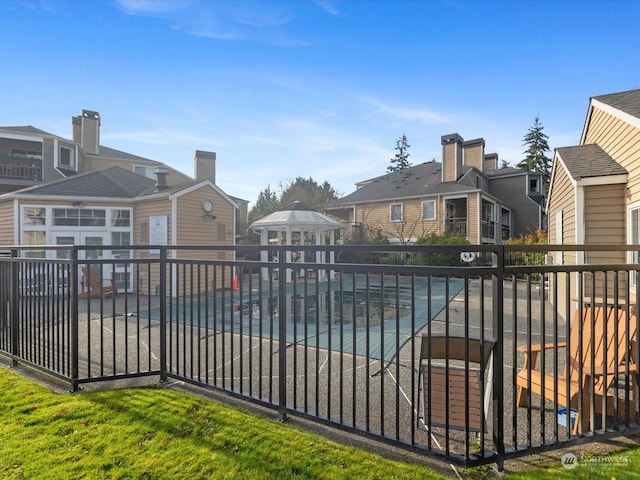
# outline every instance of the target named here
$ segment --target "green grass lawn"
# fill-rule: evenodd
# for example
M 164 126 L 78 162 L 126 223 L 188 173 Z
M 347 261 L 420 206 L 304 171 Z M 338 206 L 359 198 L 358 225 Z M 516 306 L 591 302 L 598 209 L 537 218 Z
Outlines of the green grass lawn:
M 263 479 L 438 479 L 445 478 L 423 466 L 389 460 L 356 448 L 342 445 L 272 419 L 175 390 L 153 387 L 83 392 L 75 395 L 53 393 L 45 387 L 0 367 L 0 478 L 5 479 L 23 478 L 30 479 Z M 625 469 L 603 470 L 602 466 L 579 466 L 571 471 L 558 467 L 548 471 L 534 472 L 512 478 L 640 478 L 640 451 L 636 449 L 623 453 L 629 461 Z M 471 472 L 460 471 L 463 477 L 472 478 Z

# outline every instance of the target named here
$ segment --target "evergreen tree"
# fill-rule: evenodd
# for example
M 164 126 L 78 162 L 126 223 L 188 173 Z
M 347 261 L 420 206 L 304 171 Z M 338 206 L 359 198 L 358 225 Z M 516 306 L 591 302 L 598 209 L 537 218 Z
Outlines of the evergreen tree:
M 327 202 L 338 198 L 338 192 L 325 180 L 321 185 L 310 177 L 309 178 L 297 177 L 295 180 L 285 185 L 281 185 L 282 192 L 280 198 L 280 205 L 285 206 L 295 201 L 299 201 L 317 210 L 323 210 Z
M 392 172 L 405 169 L 411 166 L 411 163 L 407 160 L 410 155 L 408 152 L 408 148 L 410 148 L 407 138 L 405 134 L 397 139 L 396 144 L 395 150 L 397 151 L 396 155 L 390 160 L 391 164 L 387 169 L 387 172 Z
M 248 215 L 250 224 L 251 223 L 277 210 L 280 206 L 280 202 L 275 192 L 270 189 L 269 185 L 263 190 L 261 190 L 255 203 Z
M 544 128 L 540 121 L 538 114 L 534 121 L 534 125 L 530 127 L 523 139 L 523 146 L 528 146 L 524 153 L 526 156 L 517 166 L 517 168 L 535 171 L 544 174 L 545 181 L 547 184 L 550 178 L 552 160 L 546 154 L 550 149 L 547 141 L 548 137 L 543 131 Z

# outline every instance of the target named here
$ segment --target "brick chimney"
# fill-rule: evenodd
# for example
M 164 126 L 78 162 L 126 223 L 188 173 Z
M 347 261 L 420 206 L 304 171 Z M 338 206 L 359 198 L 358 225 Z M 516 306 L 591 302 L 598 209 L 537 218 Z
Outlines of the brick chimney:
M 74 142 L 79 143 L 83 149 L 85 153 L 95 155 L 99 153 L 100 130 L 101 122 L 99 113 L 95 111 L 83 110 L 82 115 L 78 116 L 72 117 L 72 132 Z
M 457 180 L 462 173 L 463 146 L 463 138 L 456 133 L 451 134 L 440 137 L 443 148 L 442 161 L 442 182 L 453 182 Z
M 484 154 L 485 142 L 483 138 L 477 138 L 479 139 L 468 140 L 463 143 L 464 157 L 464 165 L 477 168 L 478 170 L 483 171 L 484 161 Z
M 210 180 L 211 182 L 215 184 L 216 168 L 216 153 L 207 151 L 195 150 L 194 167 L 194 177 L 196 181 Z

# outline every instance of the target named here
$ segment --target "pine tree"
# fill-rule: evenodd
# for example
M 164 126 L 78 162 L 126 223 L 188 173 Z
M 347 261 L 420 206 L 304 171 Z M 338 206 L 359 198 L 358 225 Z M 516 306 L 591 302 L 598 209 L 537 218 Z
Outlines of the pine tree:
M 546 154 L 550 149 L 547 141 L 548 137 L 543 131 L 544 128 L 540 121 L 538 114 L 534 121 L 534 125 L 530 127 L 523 139 L 523 146 L 528 146 L 524 153 L 525 157 L 517 166 L 517 168 L 543 173 L 546 183 L 548 183 L 550 177 L 552 160 Z
M 405 134 L 404 134 L 397 139 L 395 149 L 397 152 L 394 158 L 391 159 L 391 165 L 387 168 L 387 172 L 392 172 L 405 169 L 411 166 L 411 163 L 407 160 L 410 155 L 408 152 L 408 148 L 410 148 L 407 138 Z
M 280 205 L 280 202 L 275 192 L 270 189 L 269 185 L 263 190 L 261 190 L 255 203 L 248 215 L 249 221 L 250 223 L 272 213 L 278 209 Z

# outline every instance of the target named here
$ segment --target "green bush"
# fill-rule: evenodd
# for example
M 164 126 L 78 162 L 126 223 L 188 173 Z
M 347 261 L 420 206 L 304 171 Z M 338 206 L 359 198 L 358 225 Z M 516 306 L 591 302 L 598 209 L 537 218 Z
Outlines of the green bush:
M 460 266 L 461 262 L 460 257 L 458 253 L 440 252 L 428 252 L 411 254 L 407 261 L 408 264 L 415 265 L 448 266 Z M 419 238 L 414 245 L 468 245 L 470 244 L 464 235 L 457 235 L 448 232 L 440 234 L 433 233 L 427 236 Z

